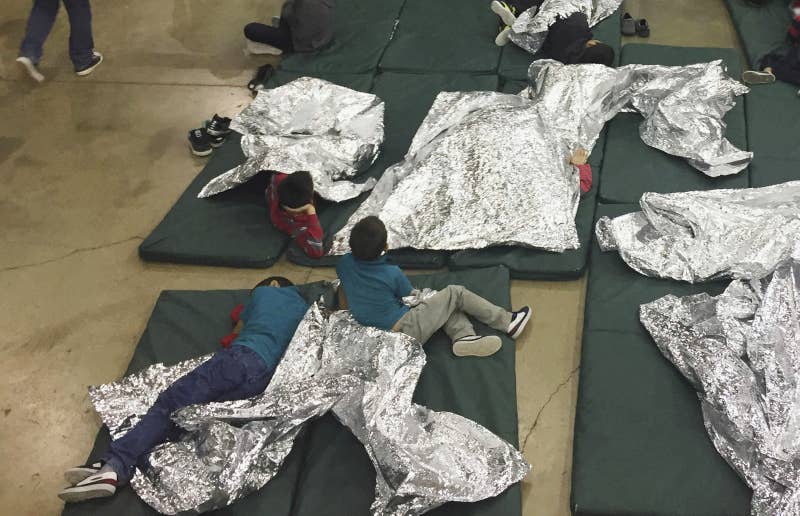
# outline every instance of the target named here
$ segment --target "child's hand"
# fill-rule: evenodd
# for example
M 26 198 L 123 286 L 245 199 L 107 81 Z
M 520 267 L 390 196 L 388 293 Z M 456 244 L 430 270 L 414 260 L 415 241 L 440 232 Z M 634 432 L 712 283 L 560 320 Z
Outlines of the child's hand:
M 578 166 L 586 164 L 588 157 L 588 152 L 582 148 L 577 148 L 573 153 L 570 159 L 570 163 L 574 165 Z

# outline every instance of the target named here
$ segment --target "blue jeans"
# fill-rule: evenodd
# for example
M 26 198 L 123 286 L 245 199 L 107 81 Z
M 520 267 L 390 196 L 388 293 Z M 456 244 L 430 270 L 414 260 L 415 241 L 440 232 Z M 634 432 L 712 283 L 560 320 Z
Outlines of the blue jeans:
M 85 68 L 92 63 L 94 45 L 92 33 L 90 0 L 63 0 L 66 9 L 69 17 L 70 29 L 69 49 L 70 57 L 76 70 Z M 53 27 L 59 7 L 59 0 L 34 0 L 25 35 L 20 48 L 20 55 L 29 58 L 34 63 L 38 65 L 43 53 L 43 45 Z
M 214 354 L 212 358 L 176 381 L 160 394 L 156 402 L 135 426 L 120 438 L 112 442 L 109 451 L 103 459 L 117 472 L 119 484 L 128 483 L 137 465 L 144 469 L 148 467 L 147 456 L 152 448 L 179 434 L 179 428 L 171 421 L 171 414 L 177 410 L 191 405 L 251 398 L 264 392 L 273 374 L 256 352 L 246 347 L 235 344 Z

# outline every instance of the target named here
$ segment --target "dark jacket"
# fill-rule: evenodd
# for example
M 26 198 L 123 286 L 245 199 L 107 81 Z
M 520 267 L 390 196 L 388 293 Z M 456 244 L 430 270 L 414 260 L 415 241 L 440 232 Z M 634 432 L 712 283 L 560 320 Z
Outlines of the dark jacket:
M 587 41 L 593 39 L 593 34 L 589 26 L 587 17 L 581 13 L 575 13 L 566 18 L 560 18 L 550 27 L 541 51 L 542 57 L 551 58 L 566 64 L 573 64 L 577 62 L 584 50 Z
M 334 33 L 334 22 L 335 0 L 287 0 L 282 9 L 281 18 L 287 22 L 291 31 L 294 52 L 312 52 L 325 47 L 332 41 Z

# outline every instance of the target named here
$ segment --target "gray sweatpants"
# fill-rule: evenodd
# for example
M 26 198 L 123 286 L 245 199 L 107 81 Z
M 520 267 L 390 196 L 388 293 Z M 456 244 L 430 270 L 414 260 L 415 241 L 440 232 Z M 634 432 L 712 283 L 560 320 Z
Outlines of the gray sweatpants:
M 445 332 L 453 342 L 466 336 L 475 335 L 475 331 L 467 316 L 468 315 L 499 331 L 507 331 L 512 317 L 511 313 L 491 303 L 460 285 L 451 285 L 440 291 L 407 312 L 395 325 L 394 330 L 411 336 L 423 344 L 439 329 L 443 327 Z

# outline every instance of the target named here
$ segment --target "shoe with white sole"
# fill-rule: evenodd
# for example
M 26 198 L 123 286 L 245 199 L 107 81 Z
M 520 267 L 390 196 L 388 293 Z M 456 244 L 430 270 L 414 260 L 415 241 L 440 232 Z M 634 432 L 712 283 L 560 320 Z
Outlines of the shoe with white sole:
M 20 64 L 31 78 L 40 83 L 44 81 L 45 79 L 44 75 L 39 71 L 37 65 L 28 57 L 21 56 L 16 59 L 16 62 Z
M 196 156 L 200 156 L 202 157 L 210 155 L 214 149 L 205 127 L 194 129 L 188 133 L 188 140 L 191 152 Z
M 743 72 L 742 77 L 743 82 L 747 84 L 767 84 L 774 83 L 776 79 L 773 73 L 766 71 L 761 71 L 750 70 Z
M 245 38 L 246 44 L 246 51 L 251 54 L 258 55 L 273 55 L 277 56 L 282 55 L 283 51 L 276 47 L 263 43 L 253 41 L 249 39 Z
M 524 306 L 523 308 L 512 313 L 512 317 L 507 334 L 513 339 L 517 339 L 522 332 L 532 316 L 532 309 L 528 306 Z
M 75 72 L 78 76 L 87 76 L 92 73 L 95 68 L 104 60 L 102 54 L 96 51 L 93 51 L 93 56 L 91 62 L 86 66 L 80 69 L 76 69 Z
M 502 343 L 499 337 L 495 336 L 480 336 L 474 335 L 461 338 L 453 342 L 452 348 L 453 354 L 460 357 L 469 356 L 475 356 L 484 357 L 489 356 L 495 353 L 502 347 Z
M 490 5 L 490 9 L 499 17 L 506 26 L 512 26 L 516 20 L 516 16 L 513 8 L 509 6 L 504 2 L 493 0 Z
M 512 29 L 508 26 L 507 26 L 501 30 L 495 39 L 495 44 L 502 47 L 508 44 L 510 40 L 509 36 Z
M 90 476 L 73 486 L 64 489 L 58 495 L 62 500 L 68 503 L 73 503 L 98 498 L 109 497 L 115 494 L 117 486 L 117 474 L 111 470 L 111 472 L 99 473 Z
M 105 463 L 99 461 L 91 464 L 87 464 L 65 470 L 64 475 L 65 480 L 71 485 L 73 486 L 81 482 L 87 478 L 98 473 Z

